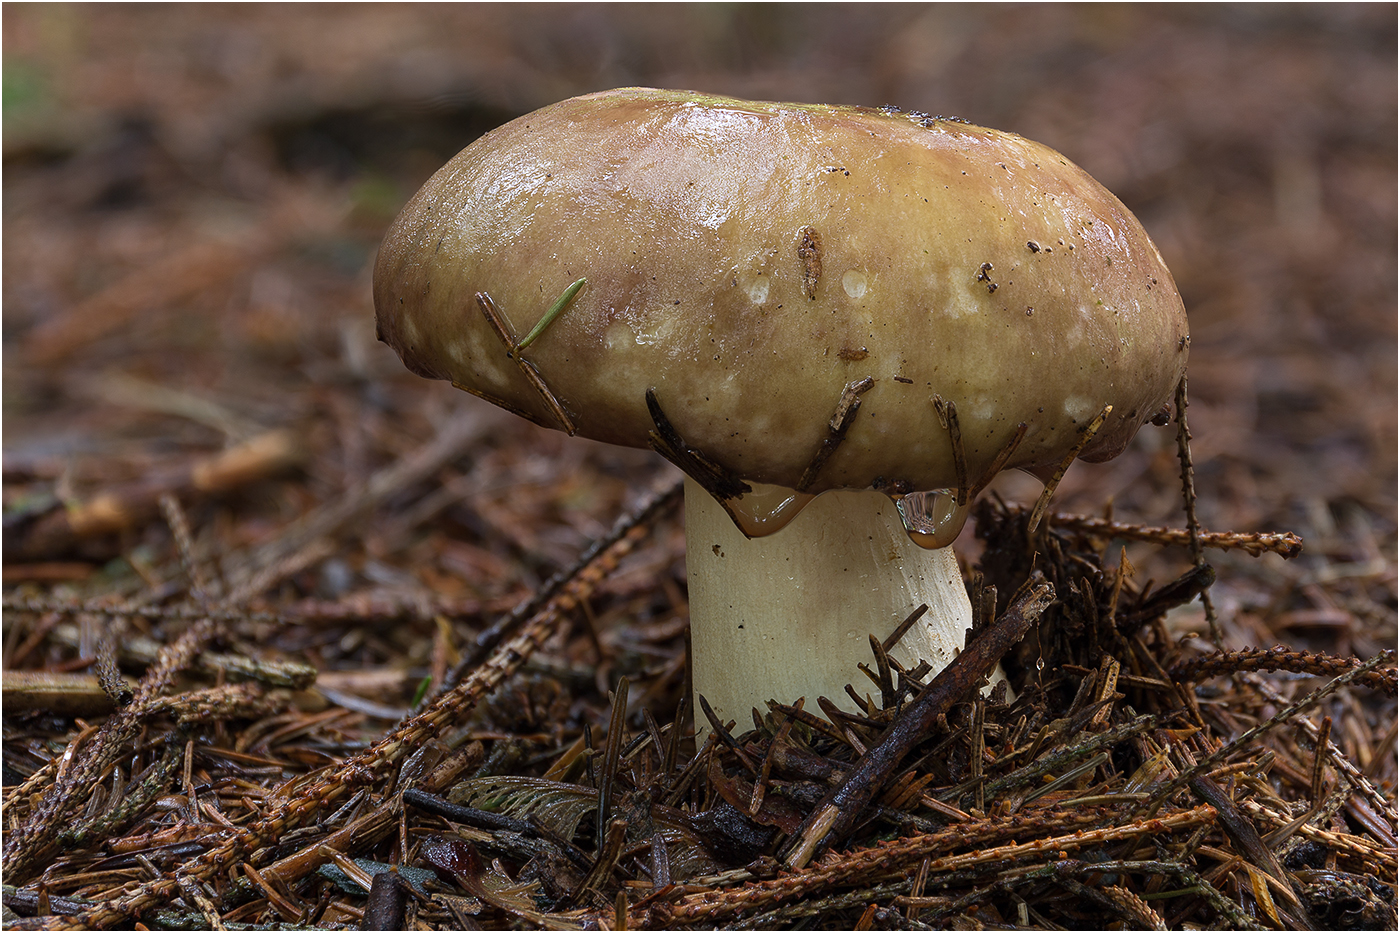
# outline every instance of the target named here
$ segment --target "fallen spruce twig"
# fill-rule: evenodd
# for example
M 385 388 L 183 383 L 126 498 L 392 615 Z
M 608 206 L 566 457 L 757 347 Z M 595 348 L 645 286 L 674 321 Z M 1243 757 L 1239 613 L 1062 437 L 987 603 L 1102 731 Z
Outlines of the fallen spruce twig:
M 1190 446 L 1191 435 L 1187 419 L 1188 395 L 1188 376 L 1183 374 L 1176 388 L 1175 397 L 1178 454 L 1189 545 L 1194 565 L 1199 568 L 1205 565 L 1203 554 L 1203 531 L 1197 515 L 1194 479 L 1194 468 Z M 1223 634 L 1208 585 L 1199 593 L 1212 641 L 1217 648 L 1223 648 Z
M 1379 813 L 1386 817 L 1393 833 L 1400 820 L 1395 807 L 1365 774 L 1328 738 L 1322 741 L 1329 760 L 1345 778 L 1355 791 L 1365 798 Z M 1255 674 L 1245 673 L 1242 679 L 1271 702 L 1280 705 L 1288 703 L 1287 699 L 1263 678 Z M 1316 743 L 1320 737 L 1320 729 L 1306 717 L 1298 721 L 1303 731 Z
M 1082 742 L 1065 746 L 1052 752 L 1047 752 L 1019 769 L 987 783 L 984 794 L 994 799 L 1007 792 L 1030 786 L 1047 779 L 1049 775 L 1103 750 L 1112 749 L 1116 744 L 1162 724 L 1164 717 L 1160 714 L 1144 714 L 1107 731 L 1085 734 Z
M 177 870 L 73 917 L 38 917 L 39 929 L 78 929 L 116 927 L 176 896 L 192 884 L 202 884 L 225 871 L 238 857 L 275 841 L 348 795 L 353 788 L 378 781 L 422 744 L 464 718 L 557 631 L 560 624 L 650 532 L 649 525 L 635 525 L 576 573 L 510 640 L 502 644 L 458 686 L 443 693 L 418 714 L 404 722 L 369 749 L 342 762 L 252 824 L 233 833 L 230 838 Z
M 1250 648 L 1212 653 L 1177 663 L 1168 670 L 1173 680 L 1197 682 L 1215 677 L 1237 673 L 1279 670 L 1321 676 L 1337 676 L 1361 666 L 1362 662 L 1354 658 L 1341 658 L 1322 653 L 1277 646 L 1273 648 Z M 1394 697 L 1397 692 L 1397 672 L 1393 669 L 1372 671 L 1356 680 L 1359 685 L 1383 691 L 1387 696 Z M 1381 652 L 1389 656 L 1393 664 L 1395 651 Z
M 1332 831 L 1304 823 L 1297 826 L 1297 832 L 1306 838 L 1322 842 L 1342 858 L 1359 862 L 1359 866 L 1373 870 L 1378 877 L 1394 878 L 1398 869 L 1396 849 L 1383 846 L 1361 836 Z M 1245 800 L 1240 803 L 1241 809 L 1280 828 L 1289 826 L 1295 822 L 1294 818 L 1256 800 Z
M 771 879 L 689 894 L 664 906 L 670 923 L 720 925 L 731 918 L 791 902 L 839 887 L 873 884 L 914 871 L 924 859 L 930 857 L 929 878 L 979 865 L 1009 863 L 1016 859 L 1068 857 L 1060 854 L 1145 836 L 1161 841 L 1172 832 L 1214 822 L 1215 810 L 1205 805 L 1155 818 L 1105 826 L 1113 817 L 1100 808 L 1079 808 L 988 818 L 952 826 L 935 833 L 920 834 L 825 858 L 816 865 Z M 1061 831 L 1029 842 L 1010 842 L 1039 830 Z M 629 916 L 628 925 L 646 926 L 650 909 Z
M 102 596 L 84 599 L 10 592 L 0 598 L 0 607 L 8 610 L 69 615 L 81 613 L 96 613 L 116 618 L 138 616 L 152 619 L 195 620 L 207 618 L 217 621 L 244 621 L 282 623 L 292 616 L 262 612 L 245 611 L 237 608 L 204 608 L 191 604 L 162 605 L 137 601 L 114 602 L 108 597 Z
M 1170 875 L 1178 878 L 1181 886 L 1178 893 L 1185 895 L 1196 893 L 1203 894 L 1217 911 L 1237 929 L 1265 929 L 1243 912 L 1239 906 L 1226 897 L 1192 868 L 1178 862 L 1158 860 L 1084 861 L 1071 859 L 1057 861 L 1053 865 L 1040 867 L 1021 876 L 1027 880 L 1037 880 L 1042 877 L 1064 878 L 1075 875 L 1096 877 L 1109 873 L 1156 875 Z
M 135 736 L 177 673 L 188 667 L 204 645 L 214 635 L 215 623 L 207 620 L 194 624 L 161 653 L 160 659 L 145 675 L 128 703 L 105 723 L 92 743 L 66 771 L 62 770 L 30 817 L 7 834 L 4 850 L 5 875 L 12 880 L 25 878 L 56 851 L 59 826 L 82 805 L 106 768 Z
M 601 554 L 631 534 L 637 527 L 648 527 L 661 514 L 680 500 L 684 487 L 682 480 L 678 480 L 655 492 L 618 520 L 608 534 L 591 545 L 574 564 L 551 577 L 528 599 L 518 605 L 509 613 L 478 635 L 472 649 L 444 680 L 444 689 L 449 688 L 467 671 L 475 667 L 517 627 L 532 616 Z
M 1103 538 L 1118 538 L 1141 541 L 1167 546 L 1191 547 L 1191 533 L 1189 529 L 1138 525 L 1113 521 L 1107 519 L 1064 513 L 1054 513 L 1049 517 L 1050 525 Z M 1301 553 L 1304 545 L 1302 538 L 1291 532 L 1276 533 L 1254 532 L 1210 532 L 1202 530 L 1198 536 L 1201 548 L 1221 550 L 1243 550 L 1256 557 L 1268 552 L 1276 553 L 1285 558 L 1292 558 Z
M 926 738 L 938 716 L 979 688 L 1000 658 L 1019 641 L 1053 599 L 1054 588 L 1041 581 L 1028 587 L 995 623 L 977 635 L 948 667 L 941 671 L 893 723 L 879 743 L 868 750 L 839 787 L 833 789 L 806 819 L 784 858 L 787 868 L 800 868 L 808 864 L 818 849 L 838 844 L 848 836 L 866 805 L 878 794 L 908 752 Z
M 1154 793 L 1153 797 L 1145 803 L 1142 809 L 1152 813 L 1166 800 L 1200 774 L 1206 774 L 1233 752 L 1248 745 L 1251 741 L 1269 729 L 1292 718 L 1302 711 L 1310 708 L 1340 688 L 1360 679 L 1375 668 L 1393 657 L 1392 652 L 1384 652 L 1348 672 L 1330 681 L 1268 719 L 1249 729 L 1173 779 Z

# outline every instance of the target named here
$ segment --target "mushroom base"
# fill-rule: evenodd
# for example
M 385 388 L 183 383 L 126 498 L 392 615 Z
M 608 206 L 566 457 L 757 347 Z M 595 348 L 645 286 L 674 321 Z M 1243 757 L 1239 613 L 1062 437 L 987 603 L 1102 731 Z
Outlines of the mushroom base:
M 698 734 L 710 731 L 697 699 L 703 695 L 721 722 L 736 721 L 741 732 L 748 728 L 753 707 L 765 712 L 768 698 L 789 704 L 805 696 L 809 710 L 819 713 L 815 700 L 823 695 L 843 709 L 857 711 L 844 686 L 851 683 L 861 696 L 875 691 L 857 664 L 875 668 L 869 635 L 884 639 L 922 603 L 930 607 L 888 654 L 910 669 L 923 657 L 938 672 L 961 651 L 972 617 L 970 601 L 952 547 L 928 551 L 911 541 L 892 500 L 875 491 L 832 491 L 815 498 L 784 530 L 762 538 L 746 539 L 720 505 L 697 484 L 687 478 L 685 497 L 691 636 L 691 668 Z

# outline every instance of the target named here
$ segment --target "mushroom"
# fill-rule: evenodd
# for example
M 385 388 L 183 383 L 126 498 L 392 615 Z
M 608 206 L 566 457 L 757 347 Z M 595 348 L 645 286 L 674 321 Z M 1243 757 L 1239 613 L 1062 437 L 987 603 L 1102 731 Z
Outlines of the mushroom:
M 384 240 L 373 277 L 378 331 L 414 373 L 451 383 L 540 424 L 616 444 L 655 448 L 685 472 L 693 686 L 720 718 L 742 721 L 766 700 L 826 697 L 850 710 L 845 688 L 878 637 L 907 669 L 924 660 L 939 670 L 960 650 L 972 613 L 952 544 L 973 497 L 1001 469 L 1017 467 L 1049 480 L 1074 458 L 1109 460 L 1166 404 L 1185 369 L 1189 339 L 1183 305 L 1161 256 L 1137 220 L 1116 198 L 1063 155 L 1022 137 L 957 121 L 895 110 L 749 101 L 679 91 L 627 88 L 576 97 L 523 116 L 479 138 L 434 175 L 404 208 Z M 922 605 L 930 608 L 896 639 L 896 628 Z

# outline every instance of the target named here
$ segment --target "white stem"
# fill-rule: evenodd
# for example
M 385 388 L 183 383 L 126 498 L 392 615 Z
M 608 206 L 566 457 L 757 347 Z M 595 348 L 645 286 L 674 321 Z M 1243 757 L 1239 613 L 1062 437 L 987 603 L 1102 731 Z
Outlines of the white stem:
M 875 491 L 833 491 L 815 498 L 784 530 L 750 540 L 737 529 L 724 509 L 696 483 L 687 479 L 685 497 L 693 688 L 698 732 L 710 731 L 697 699 L 702 694 L 722 722 L 736 720 L 738 733 L 750 729 L 752 707 L 766 713 L 766 699 L 789 703 L 806 696 L 805 708 L 820 715 L 816 697 L 823 695 L 845 710 L 857 709 L 844 689 L 849 682 L 861 696 L 879 692 L 856 665 L 862 662 L 875 669 L 868 635 L 884 640 L 921 603 L 930 607 L 889 653 L 908 669 L 924 657 L 937 672 L 957 656 L 971 622 L 971 606 L 952 547 L 926 551 L 909 539 L 893 501 Z

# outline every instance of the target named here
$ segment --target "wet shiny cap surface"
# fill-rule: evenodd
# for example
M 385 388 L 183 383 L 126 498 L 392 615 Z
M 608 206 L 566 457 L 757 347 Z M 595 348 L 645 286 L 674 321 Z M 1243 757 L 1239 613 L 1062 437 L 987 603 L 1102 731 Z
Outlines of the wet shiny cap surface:
M 1168 401 L 1185 368 L 1189 342 L 1185 312 L 1169 272 L 1141 225 L 1115 197 L 1062 155 L 1022 137 L 961 123 L 875 109 L 742 101 L 687 92 L 629 88 L 574 98 L 521 117 L 483 136 L 441 169 L 405 207 L 384 240 L 374 275 L 378 332 L 419 375 L 444 379 L 540 423 L 620 445 L 655 446 L 658 409 L 686 450 L 724 476 L 813 493 L 837 487 L 878 487 L 897 493 L 967 487 L 997 468 L 1020 467 L 1045 473 L 1085 440 L 1085 428 L 1103 413 L 1102 425 L 1079 453 L 1087 460 L 1110 459 Z M 513 346 L 556 310 L 524 350 Z

